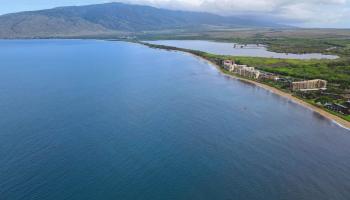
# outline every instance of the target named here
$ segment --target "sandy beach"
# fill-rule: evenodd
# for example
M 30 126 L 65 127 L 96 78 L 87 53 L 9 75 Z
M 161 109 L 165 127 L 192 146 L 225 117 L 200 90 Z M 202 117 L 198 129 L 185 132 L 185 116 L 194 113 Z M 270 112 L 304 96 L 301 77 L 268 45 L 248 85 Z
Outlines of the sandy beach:
M 309 109 L 332 121 L 338 125 L 350 131 L 350 122 L 343 119 L 342 118 L 332 114 L 318 107 L 308 103 L 296 97 L 289 93 L 284 92 L 278 89 L 262 83 L 247 79 L 231 74 L 227 74 L 223 72 L 222 73 L 221 67 L 211 61 L 190 52 L 178 50 L 165 49 L 165 50 L 172 51 L 176 51 L 191 55 L 205 62 L 214 67 L 221 73 L 226 76 L 243 81 L 244 82 L 250 83 L 262 88 L 263 88 L 271 92 L 294 102 L 302 106 L 307 109 Z M 147 46 L 149 45 L 146 43 L 138 43 Z M 160 49 L 164 49 L 162 48 L 157 48 Z
M 320 108 L 306 102 L 296 97 L 295 97 L 289 93 L 284 92 L 268 85 L 251 80 L 240 77 L 234 75 L 223 73 L 220 66 L 204 58 L 194 54 L 186 52 L 183 53 L 185 53 L 195 57 L 204 61 L 216 68 L 219 72 L 226 76 L 246 82 L 251 83 L 259 87 L 263 88 L 267 90 L 290 100 L 304 107 L 313 111 L 330 120 L 342 127 L 350 131 L 350 122 L 343 119 L 324 110 Z

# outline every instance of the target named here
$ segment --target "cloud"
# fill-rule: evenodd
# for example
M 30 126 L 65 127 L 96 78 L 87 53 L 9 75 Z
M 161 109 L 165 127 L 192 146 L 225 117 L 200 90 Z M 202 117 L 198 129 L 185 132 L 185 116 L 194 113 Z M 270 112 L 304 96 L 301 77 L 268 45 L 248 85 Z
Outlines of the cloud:
M 156 7 L 174 9 L 211 12 L 212 13 L 224 15 L 246 14 L 263 15 L 272 16 L 276 18 L 280 18 L 282 20 L 293 20 L 298 22 L 318 24 L 327 23 L 337 23 L 344 22 L 349 17 L 350 7 L 350 0 L 126 0 L 122 2 L 152 5 Z
M 48 0 L 0 0 L 0 4 L 3 5 L 0 9 L 1 14 L 26 10 L 33 10 L 49 8 L 60 6 L 79 5 L 93 4 L 111 2 L 119 2 L 149 5 L 157 7 L 178 10 L 203 11 L 223 15 L 248 15 L 252 17 L 262 17 L 272 19 L 278 19 L 278 22 L 287 22 L 296 25 L 306 25 L 321 27 L 346 27 L 350 28 L 350 0 Z

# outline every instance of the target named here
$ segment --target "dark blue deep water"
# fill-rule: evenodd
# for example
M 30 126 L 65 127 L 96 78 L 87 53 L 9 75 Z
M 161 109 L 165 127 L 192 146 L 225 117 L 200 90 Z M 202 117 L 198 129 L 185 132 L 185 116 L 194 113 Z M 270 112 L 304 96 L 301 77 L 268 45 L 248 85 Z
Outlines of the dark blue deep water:
M 152 200 L 232 199 L 247 200 L 350 200 L 350 131 L 340 127 L 307 109 L 258 87 L 223 76 L 213 67 L 203 61 L 183 53 L 151 49 L 135 44 L 120 42 L 69 40 L 0 41 L 0 200 L 102 200 L 106 199 L 135 200 L 139 199 Z

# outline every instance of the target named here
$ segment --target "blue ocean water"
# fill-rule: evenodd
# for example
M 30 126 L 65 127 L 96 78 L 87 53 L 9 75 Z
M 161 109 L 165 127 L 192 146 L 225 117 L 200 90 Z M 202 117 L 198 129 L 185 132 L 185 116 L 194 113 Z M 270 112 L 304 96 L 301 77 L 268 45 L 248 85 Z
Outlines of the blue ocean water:
M 39 40 L 15 41 L 0 41 L 0 200 L 49 200 L 152 199 L 189 199 L 312 200 L 350 200 L 350 132 L 309 110 L 261 88 L 222 75 L 212 66 L 203 61 L 184 53 L 150 49 L 141 45 L 122 42 L 83 40 Z

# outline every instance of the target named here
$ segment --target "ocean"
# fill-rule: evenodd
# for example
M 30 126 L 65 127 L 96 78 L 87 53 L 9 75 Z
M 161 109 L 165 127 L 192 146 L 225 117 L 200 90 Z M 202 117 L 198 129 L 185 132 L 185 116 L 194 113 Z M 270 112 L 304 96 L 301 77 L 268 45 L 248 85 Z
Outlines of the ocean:
M 312 111 L 264 89 L 223 75 L 214 67 L 202 60 L 185 53 L 153 49 L 137 44 L 122 42 L 87 40 L 1 40 L 0 45 L 0 200 L 60 200 L 143 199 L 148 200 L 181 199 L 292 200 L 350 200 L 350 132 Z

